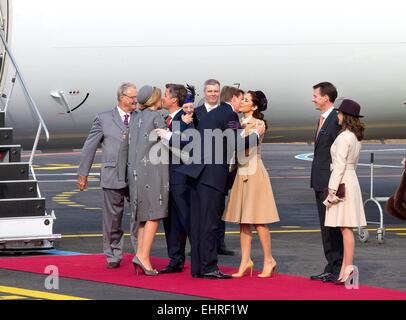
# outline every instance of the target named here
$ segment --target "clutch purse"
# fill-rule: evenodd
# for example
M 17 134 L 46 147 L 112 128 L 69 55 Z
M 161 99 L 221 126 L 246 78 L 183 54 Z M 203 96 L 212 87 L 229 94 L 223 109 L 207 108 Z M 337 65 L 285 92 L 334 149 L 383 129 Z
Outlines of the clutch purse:
M 343 183 L 341 184 L 340 184 L 337 191 L 336 192 L 336 196 L 341 199 L 345 198 L 345 184 Z M 324 195 L 326 199 L 329 193 L 328 187 L 324 189 Z

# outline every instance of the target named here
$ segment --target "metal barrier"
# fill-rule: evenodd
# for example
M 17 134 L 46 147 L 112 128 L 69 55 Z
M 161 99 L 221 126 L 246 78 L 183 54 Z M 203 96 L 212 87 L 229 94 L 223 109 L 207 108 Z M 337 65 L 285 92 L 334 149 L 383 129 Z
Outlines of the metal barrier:
M 364 208 L 368 203 L 372 203 L 376 205 L 379 211 L 380 218 L 380 222 L 372 221 L 367 221 L 368 224 L 377 225 L 379 226 L 377 230 L 377 239 L 379 244 L 383 244 L 385 241 L 385 232 L 383 212 L 383 208 L 381 205 L 382 202 L 386 203 L 389 199 L 389 197 L 376 197 L 374 194 L 374 169 L 378 167 L 389 167 L 385 166 L 375 165 L 375 158 L 374 153 L 371 153 L 370 162 L 370 197 L 364 201 Z M 360 241 L 364 243 L 368 241 L 369 237 L 369 232 L 367 228 L 358 228 L 358 237 Z

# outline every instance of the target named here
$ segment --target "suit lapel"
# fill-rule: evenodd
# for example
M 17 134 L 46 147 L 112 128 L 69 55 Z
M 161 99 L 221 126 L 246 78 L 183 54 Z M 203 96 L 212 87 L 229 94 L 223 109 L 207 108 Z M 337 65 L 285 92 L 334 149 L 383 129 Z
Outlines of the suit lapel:
M 327 129 L 331 122 L 334 118 L 336 114 L 336 111 L 333 110 L 328 117 L 324 122 L 321 129 L 319 134 L 316 138 L 316 148 L 318 144 L 323 133 Z M 317 136 L 317 132 L 316 130 L 316 134 Z
M 121 130 L 125 131 L 126 129 L 118 111 L 116 107 L 112 112 L 112 115 L 113 121 Z
M 172 127 L 173 127 L 172 125 L 174 121 L 182 121 L 182 117 L 184 113 L 184 111 L 182 110 L 178 112 L 172 120 L 169 127 L 169 130 L 172 131 Z

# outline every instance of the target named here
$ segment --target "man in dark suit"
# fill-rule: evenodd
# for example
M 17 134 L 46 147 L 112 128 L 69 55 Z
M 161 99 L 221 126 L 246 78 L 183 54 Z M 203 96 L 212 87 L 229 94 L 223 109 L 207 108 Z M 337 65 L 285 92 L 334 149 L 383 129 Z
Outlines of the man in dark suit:
M 219 106 L 220 90 L 220 81 L 213 79 L 208 79 L 204 84 L 204 96 L 205 96 L 203 104 L 199 106 L 195 109 L 195 114 L 194 118 L 195 122 L 195 127 L 199 130 L 199 124 L 202 119 L 210 112 L 214 110 Z M 234 252 L 226 247 L 225 240 L 225 236 L 226 224 L 224 221 L 220 220 L 218 225 L 216 229 L 217 251 L 218 255 L 226 255 L 233 256 Z
M 255 133 L 243 139 L 237 130 L 241 128 L 237 112 L 244 93 L 235 87 L 224 87 L 221 93 L 222 104 L 214 110 L 208 113 L 201 121 L 199 125 L 199 131 L 201 138 L 201 163 L 195 163 L 184 167 L 180 171 L 191 177 L 193 181 L 191 202 L 191 216 L 192 276 L 208 279 L 231 279 L 230 275 L 222 274 L 217 265 L 217 244 L 215 231 L 221 219 L 224 209 L 225 196 L 229 183 L 229 166 L 236 150 L 242 151 L 258 144 L 259 136 L 264 133 L 265 127 L 258 127 Z M 216 132 L 222 136 L 213 138 Z
M 331 158 L 330 149 L 335 140 L 338 135 L 340 129 L 338 123 L 337 113 L 334 109 L 334 103 L 338 95 L 335 86 L 328 82 L 324 82 L 314 86 L 313 102 L 317 108 L 321 113 L 315 138 L 315 146 L 311 174 L 311 187 L 315 192 L 316 199 L 320 223 L 324 252 L 327 262 L 328 262 L 322 274 L 311 276 L 311 280 L 321 280 L 324 282 L 331 282 L 337 279 L 340 272 L 343 258 L 343 243 L 342 234 L 339 228 L 324 227 L 326 207 L 322 202 L 325 200 L 324 191 L 328 186 L 330 175 L 330 170 Z
M 170 149 L 169 160 L 170 191 L 169 198 L 169 216 L 163 220 L 166 238 L 168 254 L 170 261 L 167 267 L 160 271 L 161 274 L 182 272 L 185 261 L 185 248 L 188 236 L 190 236 L 190 187 L 187 182 L 187 176 L 175 171 L 185 165 L 180 156 L 180 151 L 184 143 L 181 138 L 182 131 L 193 128 L 182 120 L 189 117 L 181 108 L 187 97 L 187 89 L 182 85 L 172 84 L 168 84 L 163 99 L 163 106 L 169 113 L 166 121 L 169 131 L 160 129 L 156 130 L 158 135 L 166 142 Z

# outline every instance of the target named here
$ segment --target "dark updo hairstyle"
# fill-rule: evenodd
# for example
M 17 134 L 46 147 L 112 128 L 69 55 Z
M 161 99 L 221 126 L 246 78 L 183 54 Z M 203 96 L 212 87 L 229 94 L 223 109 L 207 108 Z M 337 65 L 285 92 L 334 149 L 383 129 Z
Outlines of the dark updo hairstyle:
M 268 125 L 264 115 L 263 113 L 267 108 L 268 103 L 267 99 L 265 95 L 262 91 L 248 91 L 247 93 L 251 95 L 253 104 L 254 105 L 258 108 L 254 110 L 253 117 L 256 119 L 262 120 L 265 124 L 266 131 L 268 129 Z

